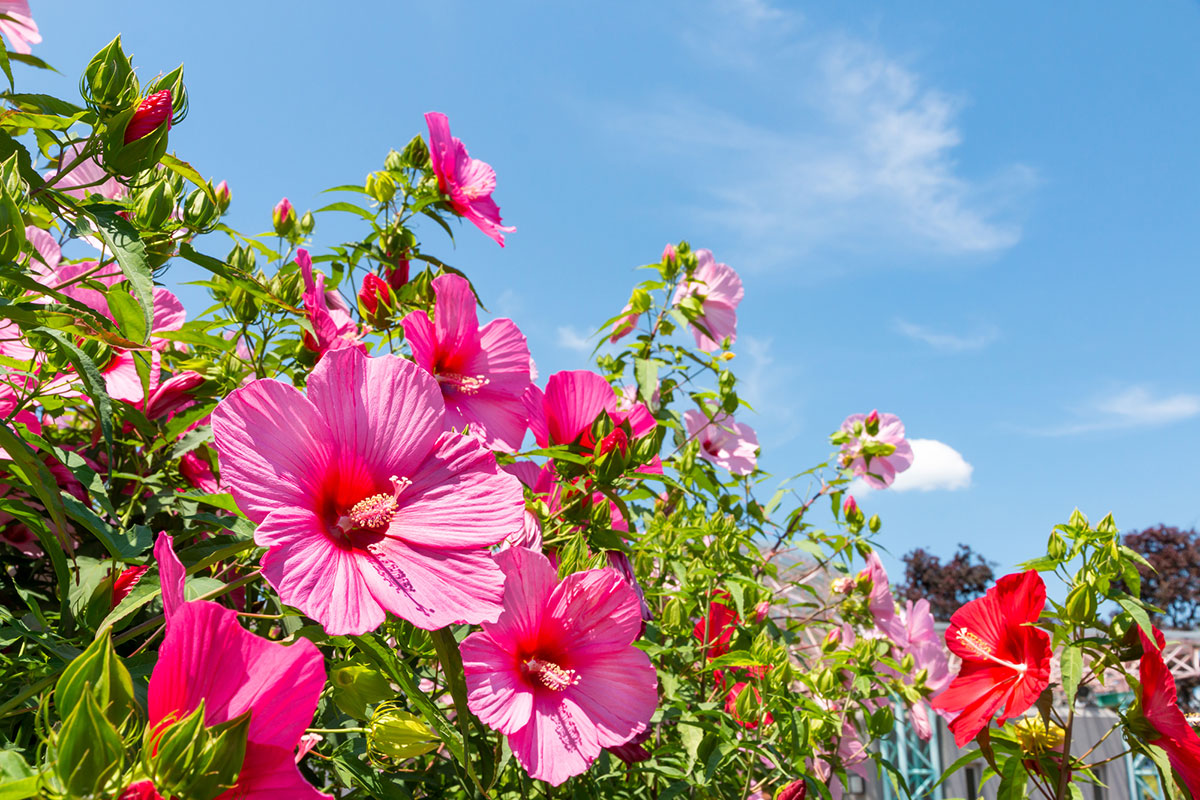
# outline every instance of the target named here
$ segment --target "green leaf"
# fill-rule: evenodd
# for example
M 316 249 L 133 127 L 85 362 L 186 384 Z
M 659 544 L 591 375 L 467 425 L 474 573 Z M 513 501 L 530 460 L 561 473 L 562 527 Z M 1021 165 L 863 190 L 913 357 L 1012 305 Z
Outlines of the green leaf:
M 769 666 L 759 659 L 755 658 L 747 651 L 734 651 L 721 656 L 709 662 L 708 668 L 713 669 L 723 669 L 731 667 L 744 667 Z
M 0 66 L 8 80 L 10 87 L 10 91 L 15 89 L 15 85 L 7 50 L 4 46 L 0 46 Z
M 1136 621 L 1143 632 L 1153 640 L 1154 638 L 1153 626 L 1146 611 L 1142 606 L 1139 601 L 1127 595 L 1122 595 L 1114 598 L 1121 607 Z
M 658 388 L 658 370 L 661 362 L 653 359 L 635 358 L 634 369 L 638 387 L 639 400 L 647 404 L 651 403 L 653 395 Z
M 84 207 L 83 212 L 95 225 L 101 238 L 114 255 L 133 291 L 134 296 L 142 308 L 147 335 L 152 330 L 154 309 L 153 300 L 153 272 L 146 258 L 144 247 L 136 231 L 129 222 L 118 216 L 111 206 L 100 204 L 92 204 Z
M 130 340 L 138 342 L 146 342 L 147 334 L 145 327 L 145 320 L 140 306 L 133 296 L 119 288 L 107 292 L 108 307 L 113 314 L 119 328 Z
M 1010 756 L 1001 769 L 1000 782 L 997 792 L 997 800 L 1022 800 L 1026 797 L 1028 778 L 1023 766 L 1021 757 L 1016 756 Z
M 338 211 L 357 215 L 369 222 L 374 221 L 377 215 L 376 213 L 360 207 L 348 202 L 336 202 L 317 209 L 315 213 L 319 213 L 327 211 Z
M 696 723 L 681 719 L 678 730 L 687 756 L 686 769 L 689 773 L 697 762 L 699 748 L 706 731 Z
M 1073 706 L 1078 686 L 1082 677 L 1083 667 L 1082 653 L 1079 647 L 1067 646 L 1063 652 L 1061 662 L 1062 688 L 1064 692 L 1066 704 L 1069 709 Z
M 35 776 L 16 779 L 10 779 L 6 778 L 0 781 L 0 800 L 23 800 L 37 796 L 39 790 L 40 776 Z
M 62 333 L 45 327 L 41 327 L 36 330 L 52 338 L 63 351 L 63 355 L 70 361 L 83 381 L 85 391 L 95 406 L 108 452 L 110 469 L 113 460 L 112 451 L 113 432 L 112 419 L 112 406 L 103 377 L 92 359 Z
M 178 158 L 172 154 L 164 154 L 161 158 L 159 163 L 163 166 L 190 181 L 203 191 L 214 204 L 218 203 L 214 192 L 208 181 L 204 180 L 196 170 L 189 163 Z
M 449 626 L 431 632 L 431 637 L 449 687 L 456 711 L 456 716 L 463 739 L 463 761 L 469 777 L 475 779 L 469 747 L 469 721 L 474 718 L 468 706 L 464 669 L 458 644 Z

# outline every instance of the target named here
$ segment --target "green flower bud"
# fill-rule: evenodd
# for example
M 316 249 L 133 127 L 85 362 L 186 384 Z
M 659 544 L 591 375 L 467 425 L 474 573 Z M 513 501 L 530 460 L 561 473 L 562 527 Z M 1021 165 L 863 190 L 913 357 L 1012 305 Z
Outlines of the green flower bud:
M 315 218 L 311 212 L 312 211 L 306 211 L 299 221 L 299 230 L 302 236 L 307 236 L 311 234 L 315 226 Z
M 66 718 L 56 737 L 56 766 L 58 774 L 69 795 L 73 797 L 92 797 L 107 796 L 105 790 L 109 783 L 123 767 L 125 749 L 119 733 L 105 717 L 97 700 L 85 685 L 80 701 Z
M 408 143 L 401 154 L 401 158 L 406 165 L 417 169 L 427 169 L 430 165 L 429 150 L 423 138 L 418 134 Z
M 393 703 L 384 703 L 377 708 L 368 725 L 367 741 L 369 752 L 377 758 L 386 759 L 404 759 L 419 756 L 434 750 L 440 745 L 435 734 L 424 721 Z
M 869 530 L 873 533 L 877 533 L 881 527 L 881 518 L 876 514 L 871 516 L 867 523 Z
M 1057 561 L 1061 561 L 1065 558 L 1067 551 L 1065 541 L 1061 535 L 1057 531 L 1053 531 L 1049 537 L 1047 545 L 1047 553 L 1049 557 Z
M 395 194 L 396 187 L 393 177 L 387 171 L 373 172 L 367 176 L 365 187 L 368 194 L 374 199 L 381 204 L 389 202 Z
M 375 669 L 361 664 L 348 663 L 334 668 L 330 674 L 330 680 L 333 686 L 333 699 L 338 708 L 356 719 L 367 719 L 366 706 L 394 697 L 396 693 L 386 678 Z
M 84 101 L 104 118 L 115 111 L 127 107 L 139 96 L 138 83 L 128 56 L 123 52 L 119 35 L 93 57 L 85 69 L 80 88 Z
M 1066 600 L 1065 607 L 1069 620 L 1076 623 L 1088 623 L 1094 618 L 1097 608 L 1097 603 L 1095 595 L 1092 589 L 1084 584 L 1080 584 L 1070 591 Z
M 391 149 L 385 158 L 384 165 L 384 169 L 391 171 L 399 171 L 403 170 L 405 166 L 403 158 L 401 154 L 393 149 Z
M 170 216 L 175 207 L 176 200 L 168 181 L 158 181 L 148 188 L 138 192 L 134 202 L 134 214 L 137 224 L 141 227 L 148 230 L 159 230 Z
M 196 230 L 202 230 L 208 228 L 220 216 L 220 209 L 208 196 L 202 189 L 196 189 L 186 199 L 183 211 L 183 222 L 189 227 Z
M 234 316 L 238 321 L 249 324 L 257 320 L 259 312 L 258 300 L 243 288 L 234 286 L 229 295 L 228 305 L 233 312 Z
M 4 192 L 0 196 L 0 263 L 9 263 L 15 261 L 26 244 L 25 227 L 24 220 L 16 203 L 8 193 Z
M 226 263 L 235 271 L 245 275 L 251 274 L 255 269 L 257 265 L 255 251 L 249 245 L 243 246 L 235 244 L 226 258 Z

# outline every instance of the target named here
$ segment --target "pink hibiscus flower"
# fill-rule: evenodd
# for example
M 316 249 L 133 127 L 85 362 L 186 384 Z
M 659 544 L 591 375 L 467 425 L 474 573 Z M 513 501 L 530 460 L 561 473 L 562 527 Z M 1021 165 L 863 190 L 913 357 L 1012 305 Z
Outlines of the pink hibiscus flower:
M 622 745 L 646 729 L 657 703 L 656 673 L 646 654 L 633 646 L 642 624 L 637 596 L 613 569 L 598 569 L 569 575 L 561 582 L 547 557 L 523 548 L 512 548 L 495 556 L 507 578 L 503 612 L 494 623 L 484 623 L 483 630 L 467 637 L 461 644 L 470 710 L 490 727 L 505 735 L 516 758 L 531 776 L 556 786 L 587 769 L 603 748 Z
M 217 799 L 286 797 L 307 800 L 330 797 L 306 783 L 296 765 L 294 752 L 315 711 L 326 678 L 322 654 L 309 640 L 301 639 L 289 647 L 255 636 L 237 624 L 237 613 L 209 601 L 184 603 L 173 615 L 150 680 L 148 694 L 149 721 L 152 730 L 160 729 L 193 713 L 203 700 L 206 726 L 220 725 L 248 711 L 250 716 L 245 757 L 235 786 Z M 153 797 L 142 783 L 137 785 L 141 793 L 133 797 Z
M 697 347 L 706 352 L 714 352 L 720 349 L 727 338 L 731 344 L 736 340 L 736 309 L 743 298 L 744 292 L 741 280 L 735 271 L 726 264 L 716 262 L 708 249 L 696 250 L 697 266 L 690 280 L 681 284 L 676 290 L 672 303 L 678 305 L 689 297 L 696 296 L 701 300 L 702 314 L 696 321 L 704 330 L 694 324 L 692 328 Z
M 870 486 L 877 489 L 887 488 L 894 482 L 896 475 L 908 469 L 913 463 L 913 452 L 905 437 L 905 429 L 901 420 L 895 415 L 872 411 L 870 415 L 856 414 L 850 416 L 842 423 L 841 430 L 850 436 L 849 440 L 842 444 L 840 458 L 842 467 L 851 470 L 853 474 L 860 477 Z
M 747 475 L 755 470 L 759 444 L 754 430 L 746 424 L 735 422 L 730 415 L 717 411 L 711 419 L 702 410 L 689 410 L 684 413 L 684 420 L 689 438 L 695 438 L 699 444 L 701 457 L 722 467 L 735 475 Z
M 0 32 L 9 43 L 12 50 L 18 53 L 28 55 L 31 51 L 30 45 L 41 43 L 42 39 L 36 23 L 32 18 L 30 8 L 27 0 L 0 0 L 0 14 L 6 15 L 8 19 L 0 19 Z
M 256 542 L 270 549 L 262 562 L 265 576 L 284 601 L 322 623 L 330 634 L 358 634 L 377 628 L 389 611 L 424 629 L 437 629 L 453 622 L 492 620 L 499 613 L 504 577 L 486 549 L 522 528 L 524 505 L 519 481 L 498 469 L 493 455 L 472 438 L 445 431 L 442 395 L 434 378 L 411 362 L 391 355 L 370 359 L 354 348 L 328 352 L 308 378 L 307 397 L 291 386 L 272 380 L 257 380 L 227 396 L 213 412 L 212 421 L 222 478 L 244 513 L 257 524 Z
M 608 413 L 617 426 L 628 420 L 633 438 L 638 438 L 652 431 L 656 424 L 654 417 L 643 404 L 637 403 L 625 410 L 619 410 L 617 396 L 613 388 L 602 376 L 586 370 L 558 372 L 549 378 L 545 392 L 532 385 L 525 391 L 524 400 L 529 416 L 529 424 L 539 447 L 577 443 L 590 450 L 597 446 L 591 431 L 592 424 L 602 412 Z
M 632 305 L 627 303 L 621 312 L 620 318 L 613 325 L 610 337 L 609 336 L 610 343 L 615 343 L 634 331 L 641 314 L 632 311 Z
M 459 139 L 451 135 L 446 115 L 438 112 L 428 112 L 425 117 L 430 133 L 429 147 L 431 163 L 442 193 L 448 196 L 450 205 L 456 213 L 470 220 L 483 232 L 503 247 L 504 243 L 503 232 L 515 232 L 515 227 L 502 227 L 499 207 L 491 197 L 496 185 L 495 171 L 487 163 L 470 157 L 466 148 Z
M 128 195 L 128 188 L 107 172 L 100 162 L 98 156 L 92 156 L 72 168 L 83 149 L 82 143 L 76 143 L 65 148 L 61 156 L 59 166 L 55 174 L 67 171 L 54 185 L 54 188 L 70 196 L 83 200 L 89 194 L 96 194 L 108 199 L 120 200 Z
M 530 385 L 530 353 L 524 336 L 510 319 L 496 319 L 479 328 L 476 310 L 476 299 L 468 281 L 458 275 L 444 274 L 432 281 L 435 297 L 434 318 L 432 322 L 424 312 L 414 311 L 401 321 L 416 363 L 432 374 L 439 384 L 446 407 L 446 425 L 459 430 L 466 427 L 489 447 L 513 453 L 520 445 L 528 423 L 528 413 L 522 400 L 523 394 Z
M 321 274 L 314 275 L 311 258 L 307 250 L 300 248 L 297 252 L 296 263 L 300 266 L 305 286 L 303 300 L 307 316 L 315 336 L 306 331 L 303 336 L 304 345 L 321 357 L 328 352 L 348 348 L 354 348 L 365 351 L 365 347 L 359 340 L 359 332 L 346 304 L 338 296 L 332 301 L 324 288 L 325 276 Z

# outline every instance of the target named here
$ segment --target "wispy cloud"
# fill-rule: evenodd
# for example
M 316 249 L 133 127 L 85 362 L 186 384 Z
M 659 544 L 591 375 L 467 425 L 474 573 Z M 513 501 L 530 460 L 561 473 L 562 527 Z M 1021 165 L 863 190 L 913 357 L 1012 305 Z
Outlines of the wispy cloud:
M 926 84 L 918 73 L 874 45 L 847 37 L 808 31 L 797 17 L 759 1 L 710 5 L 684 36 L 703 40 L 707 53 L 736 51 L 759 89 L 770 94 L 771 109 L 753 114 L 710 106 L 690 95 L 656 97 L 644 107 L 595 104 L 601 123 L 622 139 L 654 150 L 644 156 L 678 170 L 677 180 L 691 188 L 697 220 L 735 236 L 746 256 L 765 266 L 819 250 L 841 254 L 962 255 L 993 253 L 1013 246 L 1022 236 L 1011 212 L 1013 201 L 1033 186 L 1033 170 L 1013 163 L 982 177 L 965 177 L 955 154 L 964 137 L 959 119 L 963 100 Z M 740 8 L 742 24 L 727 24 L 721 40 L 710 29 Z
M 572 326 L 557 326 L 558 345 L 562 348 L 582 353 L 587 353 L 591 351 L 594 345 L 589 340 L 587 336 L 579 332 Z
M 1076 410 L 1076 420 L 1034 432 L 1041 435 L 1054 436 L 1070 435 L 1098 431 L 1158 426 L 1182 421 L 1200 415 L 1200 395 L 1181 393 L 1163 396 L 1157 396 L 1144 386 L 1134 386 L 1097 396 L 1087 405 Z
M 956 449 L 938 440 L 926 439 L 910 439 L 909 443 L 913 449 L 914 459 L 910 468 L 898 475 L 887 491 L 894 492 L 946 490 L 950 492 L 970 488 L 974 468 Z M 861 478 L 850 483 L 849 492 L 860 496 L 874 491 Z
M 736 348 L 740 360 L 747 362 L 740 370 L 738 391 L 740 396 L 753 407 L 758 415 L 747 415 L 739 420 L 761 431 L 759 440 L 775 448 L 793 439 L 800 431 L 800 403 L 794 391 L 789 389 L 800 368 L 792 364 L 779 364 L 773 350 L 773 339 L 744 334 L 738 340 Z
M 999 329 L 993 325 L 984 325 L 967 334 L 957 334 L 937 331 L 925 326 L 898 319 L 895 324 L 896 330 L 905 336 L 924 343 L 940 351 L 948 353 L 958 353 L 982 349 L 995 341 L 999 336 Z

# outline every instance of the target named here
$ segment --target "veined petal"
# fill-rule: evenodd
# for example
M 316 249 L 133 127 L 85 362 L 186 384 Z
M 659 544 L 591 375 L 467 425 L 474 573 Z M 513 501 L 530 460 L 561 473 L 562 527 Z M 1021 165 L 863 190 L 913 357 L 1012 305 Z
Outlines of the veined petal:
M 543 554 L 523 548 L 511 548 L 493 556 L 494 560 L 504 573 L 506 579 L 503 600 L 503 611 L 496 621 L 484 625 L 484 629 L 498 641 L 514 642 L 519 645 L 533 643 L 538 639 L 542 616 L 558 584 L 557 570 Z
M 435 295 L 434 324 L 435 334 L 438 345 L 440 366 L 457 371 L 460 364 L 474 356 L 479 349 L 480 339 L 475 295 L 468 281 L 460 276 L 452 274 L 444 274 L 433 280 L 432 285 Z
M 436 368 L 438 346 L 432 322 L 424 311 L 412 311 L 400 321 L 415 362 L 428 372 L 433 373 Z
M 456 622 L 478 623 L 494 620 L 500 614 L 504 585 L 504 575 L 486 550 L 425 547 L 385 536 L 368 547 L 370 551 L 363 555 L 362 574 L 376 600 L 382 607 L 422 629 L 434 630 Z
M 574 655 L 590 649 L 604 650 L 626 648 L 640 635 L 642 621 L 639 601 L 634 591 L 614 569 L 595 569 L 569 575 L 556 587 L 546 605 L 546 615 L 562 624 L 564 631 L 560 646 Z
M 468 707 L 482 722 L 505 735 L 512 734 L 529 722 L 532 712 L 534 691 L 519 673 L 515 655 L 505 650 L 485 632 L 476 632 L 467 637 L 460 645 L 468 693 Z
M 206 725 L 218 725 L 250 710 L 249 741 L 281 748 L 291 751 L 312 719 L 325 679 L 323 656 L 313 643 L 304 639 L 289 647 L 258 637 L 238 625 L 235 612 L 210 602 L 195 601 L 182 605 L 164 639 L 149 685 L 149 715 L 152 726 L 172 714 L 182 717 L 195 710 L 202 699 L 205 703 Z
M 332 796 L 319 791 L 307 782 L 299 771 L 292 747 L 285 748 L 265 745 L 248 741 L 244 761 L 235 786 L 218 796 L 217 800 L 242 800 L 249 797 L 255 800 L 332 800 Z
M 312 511 L 296 508 L 283 508 L 272 513 L 259 527 L 255 538 L 260 543 L 269 542 L 270 549 L 262 561 L 263 573 L 285 603 L 299 609 L 322 624 L 330 635 L 360 634 L 376 629 L 385 619 L 384 610 L 371 592 L 365 572 L 371 570 L 366 553 L 352 550 L 331 539 L 319 518 Z
M 616 399 L 614 390 L 602 376 L 587 370 L 557 372 L 549 378 L 545 392 L 545 410 L 550 444 L 567 444 L 572 442 L 591 426 L 602 411 L 616 411 Z
M 172 537 L 164 531 L 159 533 L 153 551 L 155 559 L 158 564 L 164 615 L 169 627 L 175 614 L 183 606 L 186 575 L 185 568 L 174 551 Z
M 212 415 L 214 438 L 219 453 L 222 481 L 230 487 L 240 508 L 252 521 L 261 522 L 275 509 L 281 507 L 311 508 L 320 493 L 321 483 L 332 458 L 332 435 L 323 415 L 307 398 L 293 387 L 274 380 L 258 380 L 245 387 L 236 390 L 218 404 Z
M 598 741 L 596 728 L 581 709 L 567 697 L 562 695 L 551 697 L 543 694 L 535 697 L 532 720 L 523 728 L 509 736 L 509 743 L 514 755 L 531 777 L 557 786 L 572 776 L 583 773 L 600 753 L 601 747 Z
M 389 355 L 370 358 L 354 348 L 327 352 L 309 377 L 308 396 L 312 404 L 327 421 L 339 463 L 344 459 L 365 463 L 373 471 L 378 482 L 386 484 L 392 475 L 407 478 L 429 453 L 443 428 L 444 406 L 439 389 L 431 376 L 410 361 Z
M 573 662 L 573 667 L 578 673 L 579 681 L 567 690 L 569 697 L 580 707 L 595 726 L 600 747 L 609 747 L 625 743 L 644 729 L 658 703 L 656 672 L 645 652 L 631 647 L 625 647 L 618 652 L 606 654 L 603 659 L 586 659 Z
M 400 495 L 400 506 L 389 527 L 387 535 L 428 547 L 443 548 L 482 547 L 494 544 L 523 527 L 524 500 L 519 481 L 497 467 L 494 455 L 473 438 L 450 432 L 441 434 L 428 457 L 410 473 L 412 482 Z

